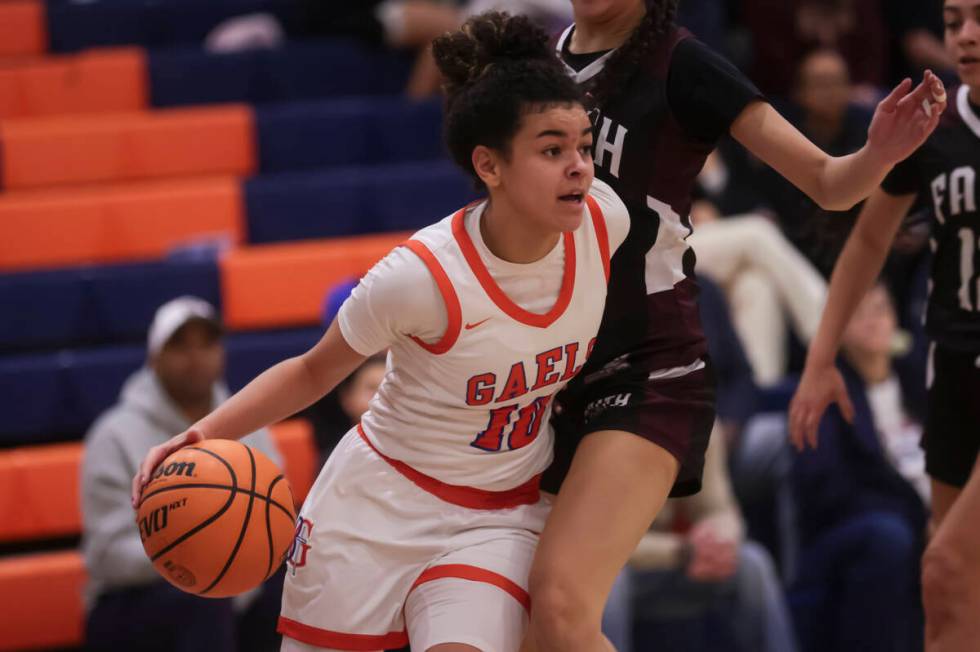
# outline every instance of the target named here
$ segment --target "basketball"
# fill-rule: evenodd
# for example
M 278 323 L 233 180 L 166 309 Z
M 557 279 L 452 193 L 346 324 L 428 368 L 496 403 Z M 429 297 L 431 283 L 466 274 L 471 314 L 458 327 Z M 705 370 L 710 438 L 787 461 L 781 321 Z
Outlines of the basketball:
M 256 587 L 275 572 L 284 560 L 294 535 L 295 515 L 291 490 L 282 472 L 266 455 L 238 441 L 213 439 L 187 446 L 167 457 L 157 468 L 144 489 L 138 511 L 137 522 L 144 549 L 157 570 L 167 581 L 184 591 L 202 596 L 218 598 L 240 594 Z

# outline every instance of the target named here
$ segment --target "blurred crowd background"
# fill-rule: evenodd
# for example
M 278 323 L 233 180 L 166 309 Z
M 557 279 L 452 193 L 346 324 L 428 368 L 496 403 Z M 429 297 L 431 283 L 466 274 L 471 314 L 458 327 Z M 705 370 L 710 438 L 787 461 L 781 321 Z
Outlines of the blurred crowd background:
M 0 650 L 274 650 L 279 576 L 255 593 L 228 601 L 193 598 L 160 581 L 143 554 L 128 502 L 129 478 L 152 439 L 176 434 L 266 367 L 313 345 L 360 274 L 411 231 L 439 219 L 475 196 L 442 149 L 439 79 L 426 47 L 432 38 L 487 8 L 529 14 L 554 33 L 572 21 L 569 0 L 0 0 L 0 414 Z M 923 412 L 926 344 L 921 325 L 929 267 L 925 205 L 908 215 L 880 282 L 865 299 L 847 331 L 841 363 L 857 415 L 849 424 L 832 408 L 822 425 L 820 451 L 797 455 L 786 444 L 786 410 L 821 310 L 829 273 L 858 212 L 828 213 L 729 139 L 711 155 L 701 175 L 692 216 L 705 326 L 719 374 L 719 413 L 701 495 L 668 503 L 622 575 L 607 608 L 605 630 L 621 651 L 866 652 L 922 649 L 917 564 L 926 536 L 928 486 L 918 440 Z M 952 86 L 956 76 L 944 50 L 940 3 L 929 0 L 680 0 L 679 22 L 746 72 L 778 110 L 825 151 L 838 156 L 862 147 L 873 107 L 900 79 L 931 69 Z M 300 502 L 326 454 L 363 411 L 384 373 L 384 360 L 373 360 L 303 415 L 255 436 L 286 469 Z M 693 556 L 714 561 L 694 567 Z

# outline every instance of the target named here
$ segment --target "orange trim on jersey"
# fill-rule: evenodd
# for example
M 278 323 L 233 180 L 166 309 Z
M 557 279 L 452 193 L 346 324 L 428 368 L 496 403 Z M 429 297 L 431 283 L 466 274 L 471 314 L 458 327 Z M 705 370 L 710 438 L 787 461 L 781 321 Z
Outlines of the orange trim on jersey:
M 478 567 L 465 564 L 448 564 L 431 567 L 425 570 L 413 584 L 410 591 L 425 583 L 436 580 L 448 578 L 462 579 L 494 585 L 512 596 L 530 613 L 531 603 L 529 593 L 520 586 L 508 578 L 495 572 Z
M 361 437 L 373 451 L 396 470 L 420 488 L 446 502 L 472 509 L 504 509 L 536 503 L 540 498 L 540 473 L 521 485 L 505 491 L 491 491 L 468 486 L 448 484 L 424 474 L 403 462 L 389 457 L 380 452 L 366 435 L 360 423 L 356 427 Z
M 414 341 L 429 352 L 438 355 L 448 352 L 458 339 L 462 321 L 460 302 L 450 279 L 441 265 L 429 249 L 422 243 L 416 240 L 408 240 L 401 245 L 409 249 L 419 257 L 429 270 L 435 280 L 447 310 L 448 322 L 446 330 L 441 339 L 433 344 L 429 344 L 415 336 L 408 336 Z
M 381 635 L 366 635 L 332 631 L 304 624 L 280 615 L 278 622 L 277 632 L 303 643 L 323 648 L 329 648 L 362 652 L 374 652 L 381 650 L 402 648 L 409 644 L 407 632 L 392 632 Z
M 512 318 L 524 324 L 540 328 L 546 328 L 555 322 L 564 313 L 570 302 L 574 288 L 576 267 L 576 254 L 573 234 L 569 232 L 563 233 L 565 259 L 562 285 L 556 302 L 549 312 L 542 314 L 531 313 L 515 303 L 501 290 L 488 271 L 465 227 L 464 220 L 465 208 L 455 214 L 452 221 L 453 234 L 467 262 L 487 294 L 498 307 Z
M 606 281 L 608 284 L 610 276 L 610 251 L 609 240 L 606 222 L 600 206 L 596 200 L 590 195 L 586 195 L 586 199 L 594 227 L 603 264 Z

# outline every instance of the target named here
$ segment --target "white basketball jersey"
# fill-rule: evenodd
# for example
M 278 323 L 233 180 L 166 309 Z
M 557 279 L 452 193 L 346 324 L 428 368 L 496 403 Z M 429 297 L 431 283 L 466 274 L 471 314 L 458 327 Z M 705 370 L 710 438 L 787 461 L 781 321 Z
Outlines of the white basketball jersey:
M 363 434 L 377 451 L 443 483 L 489 491 L 507 491 L 536 480 L 552 461 L 553 433 L 550 423 L 553 398 L 580 370 L 590 352 L 602 318 L 609 267 L 609 241 L 603 212 L 595 199 L 589 195 L 582 224 L 576 231 L 562 234 L 565 267 L 561 289 L 553 307 L 545 314 L 530 313 L 510 300 L 496 284 L 479 255 L 467 229 L 468 221 L 478 219 L 482 206 L 470 206 L 415 234 L 405 245 L 424 261 L 437 283 L 448 312 L 448 327 L 440 340 L 431 345 L 412 337 L 401 338 L 390 347 L 389 371 L 361 424 Z

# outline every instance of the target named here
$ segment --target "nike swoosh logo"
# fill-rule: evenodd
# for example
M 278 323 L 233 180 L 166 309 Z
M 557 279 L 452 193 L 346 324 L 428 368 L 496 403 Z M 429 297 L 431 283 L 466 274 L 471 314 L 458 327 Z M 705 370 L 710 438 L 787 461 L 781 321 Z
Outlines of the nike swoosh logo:
M 487 318 L 480 321 L 473 323 L 468 323 L 465 325 L 465 329 L 468 330 L 473 329 L 481 325 L 490 319 L 491 318 Z

